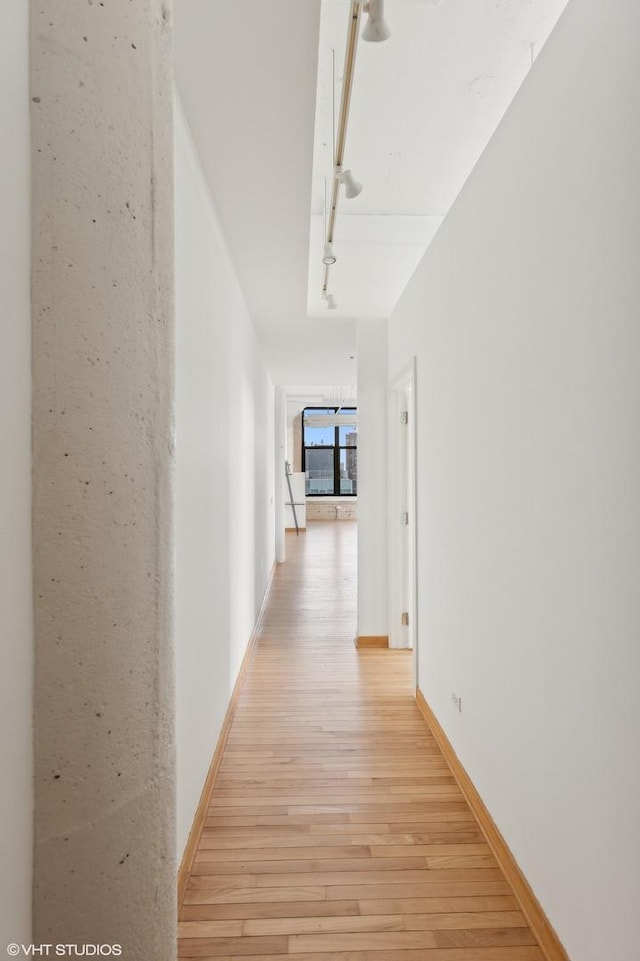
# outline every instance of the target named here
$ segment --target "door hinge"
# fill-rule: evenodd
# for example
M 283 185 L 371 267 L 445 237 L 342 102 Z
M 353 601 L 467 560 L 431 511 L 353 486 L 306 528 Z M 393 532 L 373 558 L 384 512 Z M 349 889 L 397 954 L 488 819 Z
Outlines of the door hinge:
M 401 524 L 404 525 L 408 525 L 409 523 L 409 515 L 408 511 L 403 511 L 401 514 Z
M 407 425 L 408 423 L 409 418 L 408 411 L 407 412 L 406 410 L 401 412 L 400 417 L 400 423 L 403 425 Z
M 403 612 L 401 616 L 401 622 L 402 626 L 408 626 L 409 624 L 409 613 L 407 612 Z

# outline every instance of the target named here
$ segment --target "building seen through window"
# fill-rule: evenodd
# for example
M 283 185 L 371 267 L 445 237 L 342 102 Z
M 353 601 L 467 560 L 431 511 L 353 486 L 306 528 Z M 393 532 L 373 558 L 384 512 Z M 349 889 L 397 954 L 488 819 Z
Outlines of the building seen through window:
M 302 425 L 302 469 L 306 475 L 306 494 L 314 496 L 357 496 L 357 412 L 355 408 L 344 408 L 330 407 L 316 408 L 308 407 L 303 410 Z

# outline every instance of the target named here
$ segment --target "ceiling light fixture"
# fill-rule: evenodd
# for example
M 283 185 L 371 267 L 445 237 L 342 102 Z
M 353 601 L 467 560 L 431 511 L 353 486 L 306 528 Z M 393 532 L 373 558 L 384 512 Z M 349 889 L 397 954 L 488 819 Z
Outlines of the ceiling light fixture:
M 324 248 L 322 262 L 325 266 L 330 266 L 336 262 L 336 257 L 333 250 L 333 246 L 331 242 L 326 242 Z
M 333 310 L 337 309 L 337 302 L 336 302 L 333 294 L 326 294 L 325 297 L 328 309 Z
M 384 17 L 384 0 L 367 0 L 364 5 L 363 9 L 368 15 L 368 19 L 361 35 L 363 40 L 370 42 L 381 42 L 387 40 L 391 35 L 391 31 Z
M 345 197 L 348 199 L 352 199 L 358 196 L 363 190 L 362 184 L 355 180 L 350 169 L 344 170 L 344 171 L 338 166 L 336 166 L 335 173 L 336 179 L 345 186 Z
M 327 292 L 326 288 L 323 288 L 322 298 L 326 303 L 328 309 L 333 310 L 337 309 L 338 304 L 335 299 L 334 295 Z

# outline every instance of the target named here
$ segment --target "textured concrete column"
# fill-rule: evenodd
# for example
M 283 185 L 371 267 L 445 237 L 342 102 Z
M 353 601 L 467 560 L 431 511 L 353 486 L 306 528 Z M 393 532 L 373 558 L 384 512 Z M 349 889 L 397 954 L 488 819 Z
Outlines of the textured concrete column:
M 31 3 L 31 72 L 34 244 L 33 251 L 34 513 L 36 648 L 36 695 L 35 942 L 121 943 L 126 961 L 169 961 L 175 957 L 175 864 L 171 537 L 171 434 L 173 411 L 173 219 L 170 12 L 162 0 L 39 0 Z

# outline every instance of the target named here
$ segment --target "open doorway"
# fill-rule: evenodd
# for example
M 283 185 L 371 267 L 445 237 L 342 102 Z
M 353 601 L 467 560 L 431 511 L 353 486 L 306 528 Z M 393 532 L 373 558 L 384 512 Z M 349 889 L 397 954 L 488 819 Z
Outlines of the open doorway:
M 417 609 L 417 564 L 416 541 L 417 502 L 416 491 L 416 410 L 415 397 L 416 387 L 415 360 L 413 360 L 391 381 L 389 400 L 390 475 L 389 573 L 390 624 L 389 641 L 392 648 L 408 648 L 413 650 L 413 686 L 418 687 L 419 667 Z
M 358 504 L 358 421 L 356 392 L 355 387 L 296 387 L 286 389 L 286 458 L 290 467 L 297 502 L 303 504 L 299 511 L 306 523 L 318 520 L 356 521 Z M 292 528 L 292 518 L 287 507 L 286 528 Z

